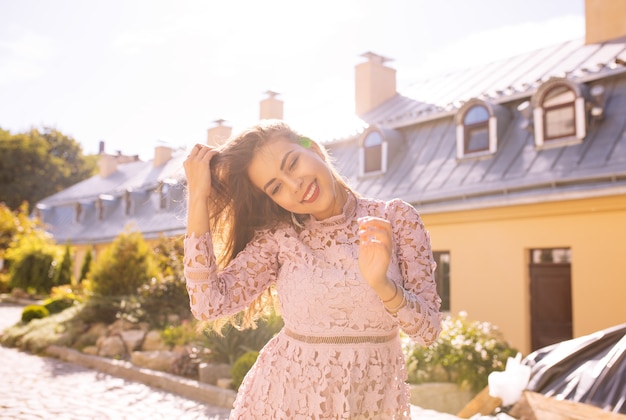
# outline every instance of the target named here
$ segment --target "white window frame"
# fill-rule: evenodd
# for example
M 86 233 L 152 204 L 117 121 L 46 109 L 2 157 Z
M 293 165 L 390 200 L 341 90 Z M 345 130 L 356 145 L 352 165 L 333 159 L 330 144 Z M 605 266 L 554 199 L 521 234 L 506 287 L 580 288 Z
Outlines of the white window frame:
M 533 119 L 535 138 L 535 147 L 539 150 L 578 144 L 582 142 L 586 136 L 587 128 L 586 105 L 582 86 L 567 79 L 561 78 L 553 78 L 541 85 L 531 99 L 531 103 L 533 107 Z M 575 95 L 574 106 L 575 130 L 574 135 L 564 136 L 565 137 L 545 140 L 544 125 L 545 110 L 543 106 L 545 95 L 558 85 L 564 85 L 573 91 Z
M 359 160 L 359 177 L 373 176 L 386 173 L 387 169 L 388 153 L 388 143 L 384 135 L 380 130 L 375 129 L 371 129 L 366 131 L 363 135 L 361 139 L 358 156 Z M 381 161 L 380 170 L 372 171 L 365 171 L 365 141 L 372 132 L 377 132 L 381 138 L 381 150 L 380 157 Z
M 473 99 L 462 105 L 455 117 L 457 150 L 457 160 L 480 158 L 484 158 L 489 157 L 496 153 L 498 140 L 498 119 L 494 110 L 494 106 L 488 102 L 477 99 Z M 466 129 L 464 121 L 467 113 L 471 109 L 477 105 L 486 109 L 488 113 L 488 149 L 472 152 L 466 152 L 465 147 L 465 137 Z

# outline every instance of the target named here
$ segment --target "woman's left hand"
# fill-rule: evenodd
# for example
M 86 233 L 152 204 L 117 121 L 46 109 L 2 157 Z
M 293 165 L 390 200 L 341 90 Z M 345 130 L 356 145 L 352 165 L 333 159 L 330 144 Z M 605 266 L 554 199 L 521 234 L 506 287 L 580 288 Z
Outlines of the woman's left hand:
M 390 222 L 381 218 L 367 216 L 359 219 L 359 253 L 358 262 L 361 273 L 370 286 L 379 294 L 384 294 L 389 289 L 390 284 L 386 276 L 388 267 L 391 259 L 392 245 L 392 231 Z

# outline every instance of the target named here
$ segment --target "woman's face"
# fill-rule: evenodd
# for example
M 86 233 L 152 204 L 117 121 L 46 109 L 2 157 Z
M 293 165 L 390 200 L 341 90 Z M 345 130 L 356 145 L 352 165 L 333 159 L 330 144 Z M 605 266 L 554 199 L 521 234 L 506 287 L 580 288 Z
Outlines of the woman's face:
M 251 162 L 247 172 L 252 183 L 271 198 L 274 202 L 287 211 L 298 214 L 310 214 L 316 219 L 321 220 L 338 214 L 342 211 L 345 198 L 338 190 L 337 185 L 328 166 L 321 156 L 315 151 L 314 146 L 306 148 L 283 137 L 279 137 L 270 141 L 258 150 Z

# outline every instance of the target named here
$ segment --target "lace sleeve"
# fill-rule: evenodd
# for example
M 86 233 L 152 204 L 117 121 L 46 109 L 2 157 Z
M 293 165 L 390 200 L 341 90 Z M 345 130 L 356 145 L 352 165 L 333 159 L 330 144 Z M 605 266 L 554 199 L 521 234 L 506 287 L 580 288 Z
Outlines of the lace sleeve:
M 184 237 L 184 272 L 190 300 L 191 311 L 196 318 L 202 320 L 211 320 L 225 316 L 232 315 L 244 309 L 269 286 L 276 279 L 277 263 L 275 243 L 267 232 L 263 234 L 258 234 L 223 270 L 218 271 L 210 232 L 195 238 L 195 235 Z
M 441 330 L 441 315 L 440 310 L 441 300 L 436 290 L 436 284 L 434 278 L 434 271 L 436 267 L 432 253 L 429 234 L 425 228 L 417 211 L 410 205 L 400 200 L 392 200 L 388 207 L 388 217 L 393 226 L 394 246 L 404 283 L 403 288 L 405 292 L 406 305 L 393 315 L 397 320 L 402 330 L 413 340 L 423 345 L 430 345 L 435 341 Z

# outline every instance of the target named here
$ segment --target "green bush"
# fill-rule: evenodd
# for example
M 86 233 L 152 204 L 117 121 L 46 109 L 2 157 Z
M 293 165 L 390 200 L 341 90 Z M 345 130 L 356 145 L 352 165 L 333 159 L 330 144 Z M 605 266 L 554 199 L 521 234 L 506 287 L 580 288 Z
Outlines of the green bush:
M 407 345 L 405 349 L 407 365 L 408 382 L 415 384 L 430 382 L 452 382 L 474 392 L 478 392 L 486 387 L 488 382 L 488 376 L 491 372 L 504 370 L 508 358 L 515 356 L 518 352 L 506 342 L 500 330 L 495 326 L 487 322 L 471 321 L 467 319 L 467 313 L 462 312 L 457 316 L 447 316 L 442 323 L 442 331 L 435 343 L 428 347 L 416 345 Z
M 149 282 L 141 286 L 138 290 L 138 300 L 141 313 L 140 319 L 147 321 L 153 325 L 159 327 L 167 325 L 168 319 L 171 315 L 176 315 L 182 320 L 188 320 L 192 318 L 190 310 L 189 298 L 184 277 L 179 277 L 169 276 L 160 280 L 156 278 L 152 278 Z
M 48 299 L 44 301 L 43 306 L 48 310 L 50 314 L 53 314 L 61 312 L 66 309 L 74 305 L 74 299 L 68 298 L 58 298 L 56 299 Z
M 124 296 L 135 295 L 139 287 L 147 283 L 158 274 L 148 246 L 140 232 L 123 232 L 105 249 L 95 262 L 88 276 L 87 280 L 94 294 L 102 296 Z
M 164 343 L 165 344 L 171 347 L 182 346 L 192 343 L 197 343 L 202 341 L 202 335 L 198 330 L 197 324 L 193 322 L 184 321 L 179 325 L 169 325 L 161 331 L 161 337 Z
M 91 245 L 87 250 L 81 267 L 80 276 L 78 280 L 78 284 L 79 283 L 86 279 L 87 276 L 91 268 L 91 266 L 93 259 L 93 253 Z
M 41 305 L 29 305 L 24 307 L 22 311 L 21 320 L 25 323 L 27 323 L 34 319 L 39 319 L 48 317 L 50 314 L 48 310 L 45 306 Z
M 88 324 L 97 323 L 111 324 L 119 318 L 123 307 L 123 301 L 121 298 L 115 297 L 92 296 L 85 303 L 76 314 L 76 319 Z
M 245 376 L 249 371 L 256 361 L 258 357 L 259 353 L 258 351 L 248 351 L 240 356 L 234 363 L 231 371 L 232 381 L 232 388 L 237 391 L 239 388 Z
M 20 254 L 20 258 L 12 261 L 10 273 L 10 284 L 12 288 L 19 288 L 36 293 L 42 293 L 47 294 L 54 285 L 54 268 L 52 264 L 55 259 L 55 254 L 49 249 L 34 249 L 26 250 Z
M 71 284 L 72 280 L 72 272 L 71 274 L 72 266 L 72 261 L 70 245 L 68 243 L 65 247 L 65 251 L 62 259 L 55 272 L 54 283 L 55 286 Z
M 206 338 L 205 345 L 210 351 L 206 358 L 212 362 L 231 364 L 247 351 L 259 351 L 284 325 L 282 318 L 273 313 L 257 322 L 257 328 L 253 329 L 238 330 L 228 323 L 222 331 L 223 336 L 216 333 L 210 325 L 203 331 Z

